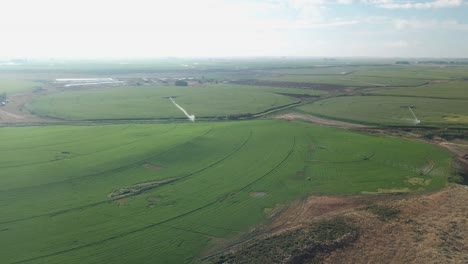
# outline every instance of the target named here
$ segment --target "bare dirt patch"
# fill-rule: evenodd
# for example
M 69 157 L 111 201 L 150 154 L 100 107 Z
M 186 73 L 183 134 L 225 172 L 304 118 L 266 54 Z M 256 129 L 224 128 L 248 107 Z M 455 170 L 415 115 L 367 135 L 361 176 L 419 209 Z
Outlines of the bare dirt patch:
M 157 202 L 161 200 L 162 198 L 159 196 L 150 196 L 146 198 L 147 201 L 152 202 Z
M 116 189 L 112 191 L 112 192 L 108 194 L 108 197 L 116 199 L 121 198 L 132 196 L 140 194 L 145 191 L 160 187 L 161 186 L 178 180 L 178 178 L 168 178 L 168 179 L 156 181 L 141 183 L 130 186 L 125 187 Z
M 263 197 L 267 195 L 267 193 L 263 192 L 252 192 L 248 194 L 250 195 L 250 196 L 255 198 L 259 198 Z
M 361 232 L 356 242 L 345 248 L 334 251 L 328 256 L 324 258 L 323 263 L 468 263 L 468 222 L 467 218 L 468 206 L 468 186 L 453 185 L 443 190 L 430 194 L 391 201 L 384 201 L 380 203 L 393 208 L 398 208 L 400 212 L 396 219 L 391 221 L 383 221 L 366 211 L 356 210 L 344 214 L 352 219 L 360 228 Z
M 123 206 L 128 204 L 129 199 L 127 198 L 120 198 L 122 199 L 117 199 L 113 201 L 116 204 L 120 206 Z
M 258 227 L 249 231 L 257 237 L 236 243 L 204 259 L 210 262 L 225 261 L 222 263 L 236 263 L 231 261 L 242 258 L 253 259 L 268 259 L 266 252 L 272 252 L 286 260 L 280 263 L 468 263 L 468 221 L 467 217 L 468 207 L 468 186 L 451 184 L 448 188 L 433 193 L 423 194 L 373 195 L 348 197 L 332 196 L 313 196 L 295 202 L 287 207 L 278 205 L 278 210 L 272 209 L 270 215 L 271 223 L 267 226 Z M 357 232 L 346 233 L 343 237 L 320 244 L 313 240 L 308 242 L 306 234 L 312 235 L 311 228 L 322 223 L 336 223 L 336 219 L 345 219 Z M 325 225 L 325 234 L 339 231 L 343 225 Z M 289 252 L 291 246 L 295 249 Z M 262 262 L 266 263 L 279 263 L 277 262 Z
M 151 170 L 158 171 L 163 169 L 163 167 L 148 163 L 144 164 L 143 167 L 144 167 Z
M 46 122 L 44 121 L 51 122 L 55 120 L 51 119 L 48 119 L 37 116 L 34 115 L 27 110 L 25 106 L 33 100 L 39 93 L 30 92 L 26 93 L 14 95 L 8 97 L 8 103 L 4 106 L 0 107 L 0 123 L 25 123 Z
M 324 196 L 312 196 L 295 202 L 277 216 L 268 228 L 273 232 L 299 226 L 310 223 L 310 221 L 329 214 L 343 212 L 363 205 L 364 201 L 357 197 Z
M 294 120 L 296 119 L 308 121 L 310 122 L 324 125 L 341 127 L 346 128 L 370 128 L 370 126 L 363 125 L 334 120 L 327 119 L 316 117 L 315 116 L 296 113 L 286 113 L 288 114 L 283 114 L 275 116 L 273 118 L 289 120 Z

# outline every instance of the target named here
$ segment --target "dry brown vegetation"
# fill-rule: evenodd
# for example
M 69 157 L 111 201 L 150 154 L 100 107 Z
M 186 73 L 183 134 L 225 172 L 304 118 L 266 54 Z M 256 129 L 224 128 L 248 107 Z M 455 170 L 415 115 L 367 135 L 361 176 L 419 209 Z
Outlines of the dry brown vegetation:
M 46 120 L 37 116 L 32 115 L 25 107 L 27 103 L 31 102 L 35 95 L 34 93 L 30 92 L 28 93 L 20 94 L 9 97 L 9 102 L 4 106 L 0 108 L 0 123 L 25 123 L 34 122 L 49 121 L 51 120 Z
M 314 196 L 297 201 L 290 206 L 271 216 L 273 218 L 271 224 L 255 231 L 263 234 L 255 239 L 240 243 L 209 259 L 210 262 L 225 263 L 242 263 L 247 258 L 260 260 L 264 263 L 318 263 L 468 263 L 468 186 L 454 184 L 437 192 L 420 195 L 414 194 L 357 196 L 353 197 L 329 196 Z M 343 236 L 319 240 L 311 232 L 319 232 L 325 222 L 328 233 L 343 234 L 342 218 L 356 232 L 346 232 L 346 237 L 352 235 L 352 239 L 343 240 Z M 294 250 L 290 250 L 289 244 L 299 246 Z M 294 256 L 291 252 L 299 255 Z
M 384 201 L 380 203 L 400 209 L 400 213 L 395 220 L 383 221 L 368 211 L 356 210 L 346 213 L 361 230 L 359 237 L 354 243 L 345 248 L 337 250 L 323 259 L 323 263 L 468 263 L 468 186 L 453 185 L 438 192 L 417 197 L 410 197 L 399 200 L 389 201 Z

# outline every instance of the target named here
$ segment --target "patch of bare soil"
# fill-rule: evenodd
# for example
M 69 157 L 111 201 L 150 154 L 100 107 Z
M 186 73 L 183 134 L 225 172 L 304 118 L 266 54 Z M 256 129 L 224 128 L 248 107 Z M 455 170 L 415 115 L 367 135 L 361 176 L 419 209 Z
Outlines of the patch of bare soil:
M 158 171 L 162 169 L 163 169 L 163 167 L 148 163 L 144 164 L 143 166 L 146 168 L 151 170 Z
M 315 123 L 324 125 L 341 127 L 346 128 L 369 128 L 369 126 L 358 124 L 351 123 L 340 121 L 321 118 L 310 115 L 301 114 L 297 113 L 286 113 L 288 114 L 283 114 L 275 116 L 274 117 L 274 118 L 290 120 L 294 120 L 296 119 L 303 120 Z
M 466 142 L 462 141 L 464 142 L 440 142 L 439 145 L 447 149 L 457 156 L 461 163 L 468 167 L 468 145 L 466 145 Z
M 270 232 L 272 232 L 292 228 L 306 224 L 308 224 L 314 219 L 333 213 L 338 213 L 364 205 L 364 201 L 358 198 L 351 197 L 329 196 L 312 196 L 295 202 L 276 217 L 273 216 L 274 220 L 268 228 Z
M 255 198 L 259 198 L 263 197 L 267 195 L 267 193 L 263 192 L 252 192 L 248 194 L 250 195 L 250 196 Z
M 115 203 L 120 206 L 122 206 L 127 205 L 129 200 L 127 199 L 129 198 L 120 198 L 122 199 L 117 199 L 113 201 Z
M 351 197 L 327 196 L 314 196 L 295 202 L 287 208 L 283 207 L 278 210 L 272 210 L 270 217 L 271 225 L 258 227 L 250 231 L 257 236 L 234 244 L 205 258 L 208 262 L 221 263 L 234 263 L 238 260 L 256 260 L 261 259 L 263 263 L 468 263 L 468 186 L 454 184 L 437 192 L 427 194 L 369 195 Z M 335 237 L 324 244 L 307 238 L 317 236 L 314 232 L 328 234 L 345 234 L 344 237 Z M 342 232 L 346 226 L 353 228 L 356 232 Z M 276 259 L 285 260 L 281 262 L 274 262 L 268 255 L 274 255 Z M 324 229 L 317 229 L 321 222 Z M 340 224 L 341 219 L 345 219 L 344 224 Z M 342 240 L 349 235 L 349 239 Z
M 161 186 L 178 180 L 178 178 L 168 178 L 168 179 L 156 181 L 147 182 L 121 188 L 113 190 L 112 192 L 108 194 L 108 197 L 115 199 L 127 197 L 136 195 L 140 194 L 145 191 L 153 189 Z
M 37 94 L 33 92 L 28 93 L 13 95 L 8 97 L 8 103 L 4 106 L 0 107 L 0 123 L 24 123 L 43 122 L 45 121 L 50 122 L 54 120 L 48 119 L 36 116 L 32 114 L 25 108 L 26 104 L 30 103 Z
M 157 202 L 161 200 L 162 198 L 159 196 L 148 196 L 146 200 L 150 202 Z
M 276 207 L 265 210 L 268 219 L 270 219 L 270 224 L 258 226 L 252 229 L 247 233 L 240 234 L 231 240 L 217 239 L 211 244 L 214 245 L 204 253 L 204 259 L 208 259 L 211 262 L 218 257 L 230 252 L 236 252 L 246 246 L 258 244 L 264 239 L 269 239 L 278 235 L 283 236 L 283 235 L 290 236 L 288 232 L 296 232 L 301 229 L 310 229 L 311 223 L 318 221 L 322 218 L 328 216 L 339 215 L 339 213 L 359 207 L 366 203 L 366 200 L 359 197 L 321 196 L 313 196 L 293 202 L 290 206 L 279 204 Z
M 400 213 L 394 220 L 384 221 L 364 210 L 355 210 L 345 213 L 361 230 L 358 239 L 348 247 L 336 250 L 323 259 L 323 263 L 468 263 L 468 187 L 461 185 L 453 185 L 441 191 L 417 197 L 410 197 L 399 200 L 378 202 L 384 205 L 399 209 Z

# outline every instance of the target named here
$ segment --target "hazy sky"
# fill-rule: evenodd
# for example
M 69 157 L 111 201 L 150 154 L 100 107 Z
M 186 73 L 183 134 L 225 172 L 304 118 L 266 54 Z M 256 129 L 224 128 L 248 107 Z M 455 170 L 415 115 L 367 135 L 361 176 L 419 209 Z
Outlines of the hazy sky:
M 458 0 L 420 0 L 416 1 L 378 0 L 175 0 L 2 0 L 0 12 L 0 57 L 63 57 L 70 58 L 117 57 L 200 56 L 355 56 L 468 57 L 468 1 Z

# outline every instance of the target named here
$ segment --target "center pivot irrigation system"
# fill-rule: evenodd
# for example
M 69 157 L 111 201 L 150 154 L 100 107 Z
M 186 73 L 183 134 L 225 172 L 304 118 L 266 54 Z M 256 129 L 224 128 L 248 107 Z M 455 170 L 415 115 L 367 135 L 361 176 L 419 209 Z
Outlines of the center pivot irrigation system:
M 413 107 L 410 106 L 408 107 L 412 114 L 413 115 L 415 124 L 420 124 L 421 122 L 416 116 L 412 109 Z
M 189 115 L 185 109 L 184 109 L 175 102 L 172 98 L 173 97 L 169 97 L 173 104 L 183 112 L 187 117 L 190 121 L 195 122 L 195 115 Z

